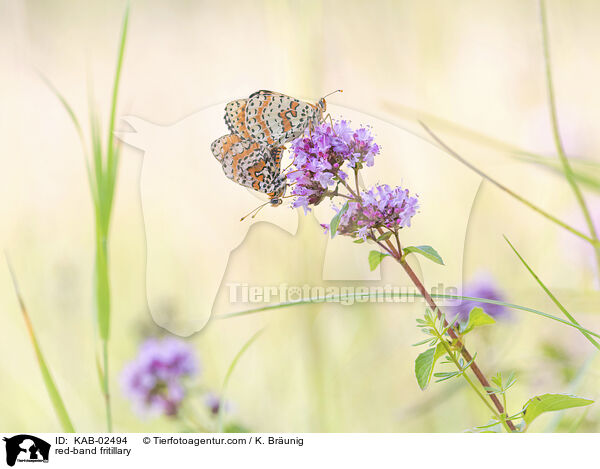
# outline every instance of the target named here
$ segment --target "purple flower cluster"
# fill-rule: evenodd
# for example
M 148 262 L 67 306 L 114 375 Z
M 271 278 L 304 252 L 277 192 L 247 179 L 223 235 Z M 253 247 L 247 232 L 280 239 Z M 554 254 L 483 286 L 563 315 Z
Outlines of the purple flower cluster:
M 292 207 L 303 207 L 305 213 L 310 210 L 309 205 L 316 205 L 322 201 L 325 196 L 335 194 L 330 188 L 348 179 L 348 175 L 342 168 L 343 164 L 356 171 L 365 166 L 372 166 L 374 162 L 374 156 L 378 154 L 380 150 L 378 145 L 373 141 L 373 137 L 367 128 L 352 129 L 346 121 L 342 120 L 333 124 L 323 123 L 316 127 L 306 131 L 304 135 L 293 142 L 291 148 L 294 155 L 294 170 L 288 173 L 287 177 L 293 184 L 291 195 L 297 196 Z
M 360 201 L 349 201 L 347 210 L 341 217 L 337 233 L 365 239 L 379 236 L 373 230 L 386 228 L 392 231 L 405 227 L 410 227 L 411 219 L 416 213 L 419 206 L 417 197 L 410 196 L 409 191 L 400 187 L 393 188 L 387 185 L 378 185 L 360 193 Z M 326 229 L 330 228 L 326 225 Z
M 479 273 L 476 277 L 463 287 L 462 296 L 481 298 L 498 301 L 506 301 L 503 293 L 491 275 L 487 273 Z M 510 314 L 508 308 L 502 305 L 481 302 L 476 300 L 463 300 L 459 305 L 449 308 L 449 311 L 455 314 L 456 320 L 460 322 L 466 322 L 472 309 L 476 307 L 480 307 L 489 315 L 497 319 L 495 320 L 508 318 Z
M 199 365 L 191 346 L 179 339 L 173 338 L 159 339 L 148 339 L 140 347 L 137 357 L 124 368 L 121 378 L 124 393 L 133 403 L 136 409 L 141 413 L 153 415 L 160 414 L 171 416 L 176 415 L 186 393 L 183 381 L 199 372 Z

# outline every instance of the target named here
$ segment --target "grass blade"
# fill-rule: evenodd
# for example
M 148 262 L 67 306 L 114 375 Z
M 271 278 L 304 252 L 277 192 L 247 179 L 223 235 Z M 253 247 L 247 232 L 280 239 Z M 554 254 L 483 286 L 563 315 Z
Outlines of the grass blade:
M 553 172 L 563 174 L 560 161 L 550 156 L 544 156 L 521 148 L 513 144 L 498 139 L 434 115 L 403 105 L 387 101 L 383 104 L 393 113 L 403 118 L 432 123 L 436 127 L 471 142 L 482 145 L 507 154 L 518 160 L 542 165 Z M 600 165 L 593 161 L 580 158 L 570 162 L 576 179 L 582 184 L 595 191 L 600 193 Z
M 435 124 L 436 128 L 441 128 L 465 139 L 500 151 L 526 156 L 542 157 L 543 156 L 522 149 L 514 145 L 500 140 L 434 115 L 410 107 L 395 103 L 385 102 L 384 106 L 394 113 L 401 117 L 419 121 L 424 121 Z
M 228 369 L 223 382 L 220 399 L 221 403 L 219 407 L 218 416 L 218 423 L 217 430 L 219 433 L 222 432 L 222 425 L 223 415 L 225 404 L 225 395 L 227 386 L 229 382 L 231 376 L 238 362 L 242 356 L 248 349 L 252 344 L 262 333 L 265 329 L 260 329 L 243 345 L 234 358 L 231 363 Z
M 118 93 L 123 62 L 128 28 L 129 14 L 129 3 L 126 8 L 123 20 L 118 56 L 117 65 L 114 78 L 108 134 L 107 151 L 107 163 L 106 167 L 108 184 L 108 193 L 107 208 L 110 213 L 114 195 L 114 189 L 116 180 L 119 154 L 118 146 L 114 145 L 114 133 L 116 116 Z
M 6 260 L 17 298 L 38 363 L 43 380 L 49 397 L 64 432 L 74 433 L 75 430 L 67 411 L 61 396 L 48 368 L 34 331 L 33 326 L 18 286 L 17 280 L 9 260 L 8 255 L 6 255 Z
M 103 364 L 102 377 L 102 390 L 105 398 L 106 416 L 108 431 L 112 432 L 112 418 L 109 379 L 109 361 L 108 346 L 110 331 L 111 302 L 108 242 L 118 164 L 119 153 L 114 143 L 114 131 L 118 93 L 127 35 L 129 15 L 129 3 L 125 11 L 122 26 L 112 96 L 106 151 L 106 157 L 104 161 L 101 143 L 99 126 L 92 110 L 91 115 L 95 167 L 99 190 L 98 203 L 96 207 L 96 298 L 98 330 L 102 345 L 102 360 Z
M 555 144 L 563 170 L 566 179 L 574 194 L 585 220 L 592 239 L 597 243 L 598 237 L 594 224 L 582 193 L 578 185 L 565 152 L 560 135 L 554 90 L 550 56 L 549 37 L 545 0 L 540 0 L 540 17 L 541 21 L 544 56 L 549 108 L 551 116 L 552 130 Z M 600 245 L 595 244 L 594 249 L 597 263 L 600 273 Z
M 504 237 L 506 241 L 517 256 L 529 272 L 544 291 L 552 301 L 563 313 L 573 324 L 580 325 L 576 320 L 559 301 L 546 286 L 536 274 L 516 249 L 506 236 Z M 584 336 L 600 351 L 600 344 L 592 337 L 585 331 L 581 331 Z
M 114 132 L 119 88 L 127 36 L 129 16 L 129 4 L 127 4 L 122 23 L 112 95 L 106 149 L 102 148 L 101 128 L 94 104 L 91 91 L 89 95 L 89 115 L 91 142 L 91 159 L 88 153 L 82 128 L 73 110 L 66 100 L 49 81 L 42 77 L 63 105 L 74 124 L 82 144 L 85 158 L 88 178 L 94 204 L 95 228 L 96 239 L 95 256 L 94 286 L 96 306 L 96 322 L 101 345 L 101 358 L 96 356 L 96 366 L 101 382 L 101 386 L 105 401 L 107 426 L 109 432 L 112 432 L 112 419 L 109 388 L 109 374 L 108 345 L 110 332 L 111 299 L 110 290 L 109 255 L 109 232 L 119 160 L 119 145 L 114 143 Z
M 599 240 L 586 235 L 578 230 L 562 221 L 530 202 L 528 200 L 514 192 L 473 165 L 466 160 L 446 144 L 425 124 L 421 122 L 422 126 L 425 130 L 443 150 L 479 175 L 536 212 L 575 235 L 585 240 L 594 246 L 600 246 Z
M 94 203 L 97 204 L 98 197 L 97 193 L 98 189 L 92 176 L 92 172 L 90 166 L 89 156 L 82 128 L 72 108 L 65 98 L 47 78 L 40 73 L 41 78 L 61 103 L 72 121 L 79 137 L 84 155 L 87 176 L 90 189 Z
M 370 298 L 422 298 L 422 294 L 409 292 L 398 292 L 384 293 L 379 292 L 377 293 L 356 293 L 341 295 L 332 295 L 272 304 L 239 312 L 223 314 L 215 316 L 215 319 L 227 319 L 244 316 L 261 312 L 302 305 L 329 302 L 336 302 L 342 300 Z M 579 330 L 595 337 L 600 338 L 599 334 L 574 323 L 538 310 L 532 308 L 496 300 L 468 296 L 437 294 L 431 293 L 431 297 L 437 299 L 464 300 L 477 301 L 482 303 L 500 305 L 516 310 L 528 312 L 560 323 Z
M 579 160 L 571 162 L 573 174 L 576 180 L 583 185 L 587 186 L 587 188 L 600 193 L 600 165 L 595 162 L 588 160 Z M 559 173 L 561 176 L 564 175 L 560 161 L 547 157 L 528 155 L 524 156 L 516 156 L 517 159 L 535 164 L 539 164 L 554 173 Z

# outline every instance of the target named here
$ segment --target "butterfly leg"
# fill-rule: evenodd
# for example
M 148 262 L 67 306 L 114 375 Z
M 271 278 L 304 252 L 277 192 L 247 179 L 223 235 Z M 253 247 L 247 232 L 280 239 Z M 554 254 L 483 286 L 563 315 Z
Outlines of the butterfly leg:
M 330 113 L 329 113 L 325 116 L 324 121 L 325 123 L 328 119 L 331 126 L 332 130 L 334 134 L 334 135 L 338 136 L 334 129 L 334 124 L 333 119 Z

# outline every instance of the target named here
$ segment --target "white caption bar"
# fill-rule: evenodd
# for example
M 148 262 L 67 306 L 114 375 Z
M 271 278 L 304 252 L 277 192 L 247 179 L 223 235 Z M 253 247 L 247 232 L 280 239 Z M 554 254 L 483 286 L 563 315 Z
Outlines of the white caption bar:
M 1 433 L 3 447 L 1 467 L 29 468 L 31 463 L 46 462 L 44 469 L 59 468 L 127 468 L 132 467 L 157 468 L 177 464 L 191 464 L 181 467 L 238 467 L 285 468 L 336 467 L 405 467 L 482 468 L 489 469 L 512 466 L 515 461 L 518 467 L 534 467 L 583 466 L 596 457 L 600 436 L 595 434 L 528 434 L 524 435 L 490 434 L 214 434 L 115 434 L 93 433 L 69 434 L 47 433 L 15 434 Z

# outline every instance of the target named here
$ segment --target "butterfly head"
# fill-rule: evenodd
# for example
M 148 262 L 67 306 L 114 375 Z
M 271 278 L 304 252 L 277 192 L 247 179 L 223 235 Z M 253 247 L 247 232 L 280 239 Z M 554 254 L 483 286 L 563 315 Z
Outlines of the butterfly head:
M 324 113 L 326 110 L 327 106 L 325 98 L 322 98 L 318 101 L 317 106 L 317 107 L 321 113 Z
M 285 175 L 280 175 L 275 182 L 274 190 L 268 194 L 270 199 L 269 202 L 273 207 L 277 207 L 283 203 L 282 199 L 285 193 L 287 185 Z
M 317 106 L 317 108 L 321 115 L 322 116 L 325 111 L 326 111 L 327 107 L 326 99 L 325 98 L 329 96 L 338 92 L 343 92 L 343 90 L 337 90 L 335 91 L 330 93 L 326 95 L 318 101 Z

